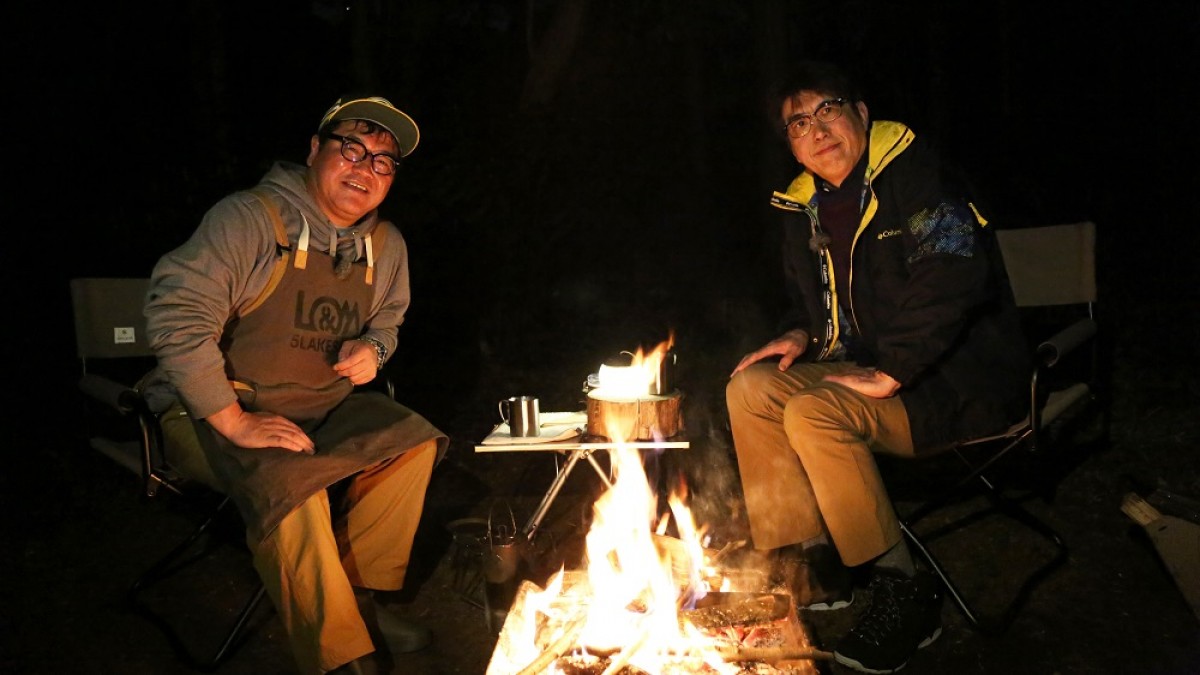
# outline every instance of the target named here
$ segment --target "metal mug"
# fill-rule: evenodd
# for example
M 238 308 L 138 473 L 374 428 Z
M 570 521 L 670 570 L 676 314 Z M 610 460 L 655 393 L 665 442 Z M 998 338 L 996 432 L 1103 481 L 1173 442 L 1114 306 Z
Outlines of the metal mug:
M 499 402 L 499 411 L 501 419 L 509 426 L 511 437 L 535 437 L 540 435 L 539 405 L 537 396 L 513 396 Z

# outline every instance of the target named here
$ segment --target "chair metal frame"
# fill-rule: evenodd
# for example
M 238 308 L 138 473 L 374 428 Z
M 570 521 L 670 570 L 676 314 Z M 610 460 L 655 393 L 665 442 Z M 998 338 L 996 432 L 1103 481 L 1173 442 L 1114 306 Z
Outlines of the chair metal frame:
M 900 530 L 923 562 L 939 577 L 953 602 L 972 626 L 985 634 L 1001 634 L 1010 626 L 1036 586 L 1066 562 L 1070 554 L 1063 536 L 1021 505 L 1022 499 L 1007 495 L 1002 484 L 993 477 L 1001 462 L 1022 447 L 1035 459 L 1044 458 L 1050 447 L 1046 435 L 1049 426 L 1097 400 L 1098 366 L 1095 271 L 1095 226 L 1091 222 L 996 232 L 1019 309 L 1077 304 L 1084 315 L 1037 345 L 1029 381 L 1027 417 L 1000 433 L 960 443 L 949 450 L 969 469 L 965 476 L 900 517 Z M 1050 558 L 1027 574 L 1010 601 L 999 611 L 985 617 L 962 593 L 928 543 L 994 513 L 1001 514 L 1028 528 L 1050 544 Z M 916 530 L 917 523 L 973 490 L 984 493 L 990 507 L 921 534 Z M 1075 382 L 1057 391 L 1047 391 L 1048 374 L 1081 346 L 1090 348 L 1089 382 Z M 1046 289 L 1049 278 L 1039 273 L 1039 265 L 1073 265 L 1080 276 L 1079 284 Z M 1073 251 L 1054 250 L 1056 242 L 1065 242 Z
M 152 411 L 136 385 L 126 384 L 107 375 L 89 371 L 89 362 L 119 360 L 152 362 L 153 353 L 146 343 L 141 308 L 148 278 L 75 278 L 70 283 L 81 376 L 77 386 L 87 400 L 98 403 L 128 424 L 128 437 L 117 438 L 101 435 L 90 435 L 90 446 L 140 477 L 142 498 L 155 498 L 166 492 L 197 506 L 199 493 L 213 490 L 183 476 L 167 464 L 164 453 L 164 438 L 159 416 Z M 236 616 L 233 624 L 214 651 L 205 657 L 188 648 L 171 624 L 140 601 L 140 593 L 197 560 L 178 564 L 210 531 L 219 519 L 231 513 L 229 496 L 222 495 L 217 505 L 202 504 L 200 524 L 182 541 L 153 563 L 132 582 L 125 595 L 126 605 L 160 629 L 180 659 L 193 669 L 208 672 L 215 670 L 231 656 L 245 634 L 247 624 L 265 595 L 265 587 L 259 582 Z

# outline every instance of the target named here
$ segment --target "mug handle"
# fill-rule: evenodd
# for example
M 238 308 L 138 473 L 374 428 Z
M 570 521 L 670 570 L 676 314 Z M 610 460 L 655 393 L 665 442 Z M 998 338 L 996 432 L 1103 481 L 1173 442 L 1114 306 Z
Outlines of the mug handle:
M 502 400 L 498 402 L 498 408 L 500 416 L 504 424 L 509 424 L 509 416 L 506 412 L 506 406 L 505 404 L 510 402 L 507 400 Z

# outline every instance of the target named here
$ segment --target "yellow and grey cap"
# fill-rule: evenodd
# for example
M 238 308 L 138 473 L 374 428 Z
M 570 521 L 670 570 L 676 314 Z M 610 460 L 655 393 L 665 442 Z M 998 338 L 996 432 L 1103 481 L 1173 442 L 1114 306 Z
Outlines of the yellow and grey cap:
M 396 108 L 390 101 L 381 97 L 346 97 L 340 99 L 328 109 L 322 118 L 318 130 L 319 134 L 335 123 L 345 120 L 359 119 L 373 122 L 382 126 L 390 132 L 396 140 L 399 147 L 399 155 L 403 158 L 413 151 L 419 142 L 420 132 L 415 122 L 410 116 Z

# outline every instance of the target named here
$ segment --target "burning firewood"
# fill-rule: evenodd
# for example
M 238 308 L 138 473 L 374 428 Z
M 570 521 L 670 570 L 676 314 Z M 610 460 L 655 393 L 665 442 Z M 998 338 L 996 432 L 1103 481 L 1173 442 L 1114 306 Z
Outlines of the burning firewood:
M 740 647 L 724 648 L 717 651 L 726 662 L 745 662 L 749 661 L 769 663 L 776 663 L 781 661 L 802 660 L 832 660 L 834 655 L 830 652 L 802 647 Z
M 625 440 L 652 440 L 672 438 L 682 432 L 681 395 L 678 391 L 665 395 L 644 395 L 631 398 L 612 395 L 598 388 L 587 395 L 587 431 L 590 436 L 615 437 Z
M 633 654 L 643 647 L 650 636 L 650 632 L 647 626 L 647 622 L 643 616 L 642 625 L 637 634 L 637 637 L 610 661 L 609 665 L 601 675 L 615 675 L 621 671 L 628 663 Z
M 731 626 L 749 626 L 781 619 L 787 616 L 790 609 L 790 597 L 785 595 L 741 593 L 711 593 L 698 603 L 696 608 L 679 612 L 680 619 L 689 621 L 698 628 L 706 630 Z
M 574 647 L 576 641 L 586 622 L 587 616 L 586 611 L 580 613 L 564 625 L 560 637 L 532 662 L 518 673 L 518 675 L 537 675 L 553 662 L 561 658 Z

